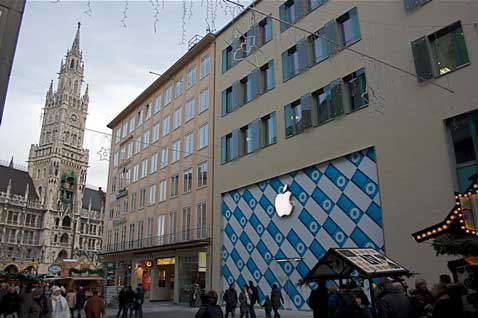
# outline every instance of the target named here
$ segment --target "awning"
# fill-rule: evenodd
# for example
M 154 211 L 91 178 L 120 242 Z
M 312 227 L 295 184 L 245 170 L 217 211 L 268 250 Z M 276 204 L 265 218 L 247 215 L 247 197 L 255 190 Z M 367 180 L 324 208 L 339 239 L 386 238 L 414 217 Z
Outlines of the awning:
M 301 282 L 304 284 L 321 280 L 330 280 L 350 278 L 357 272 L 358 276 L 366 279 L 380 277 L 410 275 L 409 271 L 380 252 L 373 249 L 359 248 L 331 248 L 327 252 Z
M 105 281 L 105 279 L 101 277 L 89 277 L 79 276 L 77 277 L 67 277 L 70 279 L 76 281 L 84 281 L 88 280 L 95 281 Z

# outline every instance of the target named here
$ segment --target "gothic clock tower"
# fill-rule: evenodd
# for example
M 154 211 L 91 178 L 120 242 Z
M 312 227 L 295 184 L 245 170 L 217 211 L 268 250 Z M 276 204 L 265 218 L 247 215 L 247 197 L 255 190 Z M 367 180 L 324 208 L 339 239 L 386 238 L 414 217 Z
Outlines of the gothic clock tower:
M 80 49 L 80 22 L 71 49 L 67 51 L 65 59 L 61 63 L 56 91 L 52 81 L 48 90 L 43 111 L 41 132 L 38 144 L 32 145 L 30 151 L 28 169 L 40 199 L 46 211 L 43 221 L 43 228 L 41 240 L 44 261 L 51 263 L 62 258 L 74 257 L 79 245 L 80 216 L 87 171 L 89 154 L 88 150 L 83 148 L 84 136 L 89 99 L 87 86 L 82 96 L 82 88 L 84 73 L 84 66 Z

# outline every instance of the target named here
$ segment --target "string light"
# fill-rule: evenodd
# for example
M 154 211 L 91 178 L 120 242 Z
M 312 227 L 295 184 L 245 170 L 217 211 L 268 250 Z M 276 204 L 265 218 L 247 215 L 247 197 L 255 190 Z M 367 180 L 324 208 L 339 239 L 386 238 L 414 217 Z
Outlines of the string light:
M 121 22 L 122 24 L 124 29 L 127 29 L 126 21 L 128 17 L 127 18 L 127 13 L 129 5 L 129 4 L 128 0 L 125 0 L 125 6 L 123 12 L 123 19 L 122 17 Z

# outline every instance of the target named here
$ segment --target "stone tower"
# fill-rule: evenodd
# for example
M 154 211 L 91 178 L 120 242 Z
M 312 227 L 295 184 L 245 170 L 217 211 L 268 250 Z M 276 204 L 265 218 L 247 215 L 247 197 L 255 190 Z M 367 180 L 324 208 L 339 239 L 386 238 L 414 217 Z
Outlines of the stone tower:
M 31 146 L 28 167 L 29 173 L 32 178 L 39 197 L 46 211 L 43 220 L 42 249 L 45 262 L 54 262 L 59 258 L 66 258 L 75 256 L 79 243 L 79 222 L 82 205 L 82 199 L 86 178 L 89 154 L 88 150 L 83 148 L 84 136 L 89 99 L 87 85 L 83 96 L 81 92 L 84 74 L 84 66 L 80 49 L 80 22 L 71 49 L 67 51 L 65 59 L 61 61 L 56 91 L 52 81 L 46 95 L 39 143 Z

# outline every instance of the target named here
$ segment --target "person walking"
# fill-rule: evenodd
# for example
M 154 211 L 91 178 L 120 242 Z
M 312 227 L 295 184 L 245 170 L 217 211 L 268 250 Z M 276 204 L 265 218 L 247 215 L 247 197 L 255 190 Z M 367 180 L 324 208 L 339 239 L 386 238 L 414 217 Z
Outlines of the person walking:
M 240 312 L 240 318 L 246 317 L 247 318 L 249 317 L 250 307 L 250 295 L 248 286 L 247 285 L 242 288 L 242 289 L 239 296 Z
M 59 286 L 53 286 L 51 290 L 52 292 L 51 299 L 50 297 L 49 304 L 49 314 L 50 312 L 49 318 L 70 318 L 70 312 L 68 304 L 65 298 L 61 294 L 62 292 Z
M 273 286 L 271 292 L 271 296 L 272 308 L 274 312 L 274 318 L 280 318 L 279 310 L 284 302 L 284 300 L 280 289 L 278 288 L 277 284 L 273 284 Z
M 128 286 L 127 293 L 127 311 L 126 315 L 127 317 L 129 312 L 129 318 L 133 318 L 133 314 L 135 299 L 135 292 L 133 291 L 131 286 Z
M 312 309 L 314 318 L 328 318 L 328 308 L 329 294 L 324 280 L 318 281 L 318 285 L 315 289 L 311 291 L 308 302 L 309 307 Z
M 393 287 L 393 283 L 389 280 L 385 280 L 381 282 L 382 287 L 382 291 L 377 302 L 376 309 L 377 307 L 377 318 L 388 318 L 392 317 L 401 318 L 406 318 L 413 317 L 414 311 L 410 299 L 401 291 Z
M 5 318 L 15 317 L 18 316 L 19 302 L 19 298 L 15 288 L 16 287 L 10 286 L 7 291 L 7 293 L 3 296 L 1 304 L 2 312 Z
M 415 290 L 412 290 L 410 293 L 412 304 L 417 317 L 418 318 L 428 317 L 431 313 L 433 308 L 434 298 L 431 292 L 427 287 L 427 282 L 422 278 L 417 278 L 415 281 Z
M 253 281 L 249 281 L 249 288 L 251 301 L 250 308 L 250 317 L 252 318 L 256 318 L 255 307 L 254 309 L 255 304 L 259 302 L 259 295 L 258 290 L 256 286 L 254 286 Z
M 73 288 L 74 289 L 70 289 L 66 295 L 66 299 L 70 310 L 71 317 L 74 317 L 74 312 L 77 307 L 77 303 L 76 302 L 77 298 L 77 294 L 75 289 Z
M 18 317 L 21 318 L 39 318 L 40 314 L 40 308 L 38 304 L 34 301 L 33 297 L 32 288 L 31 286 L 27 286 L 24 290 L 24 291 L 20 298 L 18 309 Z
M 356 288 L 352 290 L 352 294 L 354 298 L 355 302 L 354 316 L 358 317 L 359 318 L 372 318 L 372 312 L 369 300 L 368 299 L 364 292 L 361 288 Z
M 135 311 L 135 318 L 142 318 L 143 316 L 142 305 L 143 307 L 144 301 L 144 289 L 142 286 L 142 284 L 138 284 L 138 287 L 136 288 L 135 299 L 135 305 L 134 303 Z
M 262 307 L 264 307 L 265 314 L 265 318 L 272 318 L 272 303 L 269 296 L 265 296 L 265 299 L 263 304 Z
M 83 310 L 85 305 L 86 299 L 86 297 L 84 289 L 81 285 L 78 292 L 76 295 L 76 308 L 78 316 L 76 317 L 81 318 L 81 313 Z
M 122 315 L 123 316 L 121 317 L 126 318 L 128 309 L 128 292 L 126 288 L 127 287 L 123 287 L 120 292 L 118 296 L 119 305 L 119 309 L 117 314 L 117 318 L 120 318 L 121 313 Z
M 235 284 L 231 283 L 228 288 L 225 292 L 223 296 L 223 301 L 225 302 L 226 306 L 225 314 L 225 318 L 228 318 L 230 313 L 232 318 L 235 318 L 235 310 L 237 306 L 238 301 L 238 297 L 237 293 L 235 289 Z
M 446 284 L 440 283 L 433 286 L 432 292 L 436 300 L 433 306 L 432 315 L 433 318 L 439 318 L 460 317 L 455 314 L 460 311 L 457 304 L 451 299 L 447 289 Z
M 217 305 L 218 296 L 216 291 L 212 290 L 211 290 L 206 293 L 202 299 L 203 300 L 201 305 L 198 311 L 195 316 L 195 318 L 223 318 L 224 316 L 221 307 Z
M 105 316 L 105 305 L 103 299 L 98 296 L 98 292 L 97 290 L 93 290 L 93 297 L 89 298 L 84 307 L 86 318 L 101 318 Z

